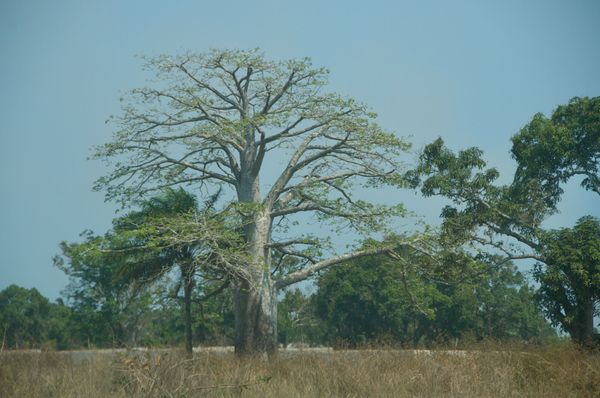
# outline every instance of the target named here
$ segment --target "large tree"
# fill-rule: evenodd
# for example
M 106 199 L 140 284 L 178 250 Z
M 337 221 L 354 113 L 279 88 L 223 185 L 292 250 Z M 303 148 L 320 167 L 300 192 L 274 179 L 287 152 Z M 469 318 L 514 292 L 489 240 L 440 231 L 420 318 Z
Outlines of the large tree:
M 259 51 L 215 51 L 204 54 L 187 54 L 175 57 L 163 56 L 149 60 L 148 67 L 157 73 L 157 80 L 152 87 L 135 89 L 125 101 L 123 112 L 115 121 L 119 127 L 111 141 L 97 149 L 96 157 L 113 161 L 112 172 L 98 181 L 96 187 L 107 191 L 107 198 L 121 200 L 124 204 L 166 187 L 191 184 L 210 191 L 219 187 L 229 189 L 241 217 L 247 260 L 237 264 L 233 286 L 236 328 L 235 347 L 238 354 L 275 351 L 276 347 L 277 291 L 307 278 L 325 268 L 349 259 L 390 250 L 390 246 L 370 248 L 324 258 L 321 254 L 324 241 L 318 237 L 292 233 L 291 221 L 306 220 L 307 213 L 314 215 L 318 221 L 337 220 L 344 231 L 382 229 L 390 217 L 403 213 L 402 207 L 376 205 L 355 198 L 352 189 L 356 184 L 372 188 L 399 183 L 400 156 L 409 146 L 405 141 L 382 129 L 373 121 L 375 116 L 367 107 L 351 99 L 324 92 L 328 73 L 324 68 L 313 68 L 308 59 L 275 62 L 265 59 Z M 291 269 L 279 268 L 272 260 L 273 254 L 299 259 Z M 408 238 L 403 244 L 412 244 Z
M 511 185 L 497 185 L 498 171 L 487 167 L 479 148 L 469 148 L 456 153 L 447 148 L 441 139 L 427 145 L 421 155 L 418 167 L 408 175 L 425 196 L 444 196 L 453 202 L 442 209 L 444 237 L 456 243 L 469 243 L 482 250 L 492 248 L 507 259 L 533 259 L 547 266 L 550 273 L 557 262 L 564 264 L 564 257 L 556 250 L 556 240 L 542 228 L 542 222 L 550 215 L 556 212 L 561 197 L 563 184 L 573 177 L 582 176 L 581 184 L 587 190 L 598 193 L 600 150 L 600 98 L 574 98 L 566 105 L 558 107 L 549 119 L 538 113 L 513 139 L 512 155 L 517 161 L 517 170 Z M 583 309 L 574 307 L 562 307 L 569 312 L 565 317 L 582 322 L 585 318 L 574 314 Z M 575 341 L 589 341 L 592 329 L 589 325 L 579 324 L 576 329 L 587 330 L 588 336 L 582 339 L 573 334 Z M 570 249 L 581 252 L 587 250 L 584 240 L 574 240 Z M 546 303 L 558 299 L 558 295 L 548 295 Z M 588 267 L 594 267 L 587 256 Z M 537 271 L 536 276 L 540 277 L 545 273 Z

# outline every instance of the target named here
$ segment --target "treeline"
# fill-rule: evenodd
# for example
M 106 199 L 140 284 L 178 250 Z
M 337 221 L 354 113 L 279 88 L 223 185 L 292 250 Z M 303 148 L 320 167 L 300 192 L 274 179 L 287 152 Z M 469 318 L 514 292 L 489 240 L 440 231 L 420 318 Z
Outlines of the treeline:
M 353 347 L 376 344 L 385 344 L 408 347 L 423 347 L 439 344 L 447 345 L 488 339 L 539 344 L 556 338 L 556 332 L 546 321 L 536 305 L 534 292 L 522 274 L 510 262 L 498 267 L 480 261 L 445 263 L 434 267 L 423 258 L 412 258 L 409 263 L 382 256 L 358 259 L 325 272 L 318 278 L 311 295 L 291 288 L 280 295 L 278 310 L 278 336 L 280 345 L 296 344 L 318 346 Z M 71 276 L 71 282 L 56 302 L 51 302 L 37 291 L 12 285 L 0 292 L 0 321 L 5 349 L 33 348 L 52 349 L 101 348 L 146 346 L 155 347 L 185 346 L 185 326 L 184 301 L 175 278 L 168 275 L 148 286 L 119 285 L 110 264 L 105 264 L 95 272 Z M 191 331 L 194 345 L 231 345 L 234 338 L 234 317 L 231 294 L 228 290 L 206 298 L 206 289 L 196 287 L 192 295 Z
M 113 291 L 103 290 L 104 286 L 89 284 L 86 290 L 71 290 L 66 294 L 67 298 L 51 302 L 34 288 L 30 289 L 12 285 L 0 292 L 0 324 L 4 349 L 42 348 L 51 350 L 148 346 L 157 347 L 170 347 L 182 345 L 184 338 L 184 322 L 181 303 L 177 297 L 169 297 L 162 294 L 161 287 L 117 294 Z M 233 321 L 230 299 L 224 296 L 217 297 L 195 308 L 192 327 L 195 341 L 202 344 L 221 345 L 231 344 Z

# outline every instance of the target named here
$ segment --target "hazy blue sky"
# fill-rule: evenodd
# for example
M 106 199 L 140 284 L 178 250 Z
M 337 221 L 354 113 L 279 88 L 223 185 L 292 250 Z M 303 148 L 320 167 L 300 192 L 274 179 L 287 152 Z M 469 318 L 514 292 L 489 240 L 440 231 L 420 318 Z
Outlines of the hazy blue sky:
M 331 69 L 330 89 L 368 103 L 380 116 L 381 125 L 404 136 L 411 135 L 416 149 L 440 135 L 455 149 L 474 145 L 482 148 L 491 164 L 498 167 L 507 181 L 514 166 L 509 154 L 509 138 L 537 112 L 548 113 L 574 96 L 600 96 L 600 2 L 592 0 L 502 1 L 167 1 L 122 1 L 2 0 L 0 10 L 0 290 L 11 283 L 37 288 L 53 299 L 66 284 L 66 277 L 52 266 L 51 257 L 57 253 L 60 240 L 75 241 L 86 227 L 102 233 L 108 228 L 116 207 L 103 202 L 103 194 L 90 192 L 93 181 L 106 171 L 101 163 L 86 160 L 91 146 L 108 141 L 112 127 L 104 123 L 108 116 L 119 112 L 119 95 L 145 81 L 137 55 L 171 54 L 188 50 L 201 52 L 213 48 L 262 48 L 270 59 L 283 59 L 310 56 L 316 65 Z M 597 199 L 571 183 L 561 207 L 562 213 L 548 224 L 553 226 L 572 225 L 577 217 L 586 214 L 600 215 Z M 439 213 L 439 203 L 422 201 L 412 193 L 399 193 L 397 198 L 432 221 Z

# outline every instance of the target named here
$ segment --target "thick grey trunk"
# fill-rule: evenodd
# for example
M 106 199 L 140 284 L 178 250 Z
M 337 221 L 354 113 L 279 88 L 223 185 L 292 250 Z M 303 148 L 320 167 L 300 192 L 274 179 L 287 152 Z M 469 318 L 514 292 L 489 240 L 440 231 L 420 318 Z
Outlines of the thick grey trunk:
M 234 286 L 235 336 L 235 353 L 241 355 L 275 354 L 277 347 L 277 304 L 276 289 L 270 275 L 270 268 L 271 256 L 268 247 L 271 237 L 271 220 L 268 210 L 258 208 L 261 203 L 261 198 L 258 174 L 253 170 L 254 156 L 248 153 L 242 162 L 240 183 L 238 189 L 238 198 L 241 203 L 252 205 L 244 222 L 244 235 L 250 260 L 246 266 L 249 276 L 249 280 L 237 280 Z
M 276 293 L 274 289 L 266 283 L 259 287 L 252 287 L 247 283 L 244 282 L 234 287 L 235 319 L 235 353 L 242 356 L 267 354 L 271 355 L 275 353 L 277 348 L 277 308 Z

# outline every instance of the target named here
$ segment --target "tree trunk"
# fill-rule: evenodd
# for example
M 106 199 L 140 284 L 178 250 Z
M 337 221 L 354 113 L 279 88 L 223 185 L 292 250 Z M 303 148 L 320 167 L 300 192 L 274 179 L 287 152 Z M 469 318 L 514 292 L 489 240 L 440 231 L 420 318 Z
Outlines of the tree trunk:
M 270 269 L 271 257 L 269 244 L 271 237 L 271 219 L 269 209 L 258 208 L 262 205 L 258 172 L 254 169 L 255 153 L 253 134 L 249 134 L 247 149 L 241 163 L 241 175 L 238 190 L 238 199 L 241 203 L 251 205 L 244 220 L 244 236 L 249 256 L 249 260 L 245 267 L 249 276 L 247 280 L 238 279 L 234 284 L 235 346 L 235 354 L 242 356 L 267 355 L 271 356 L 275 354 L 277 349 L 277 300 L 276 289 L 271 278 Z
M 193 286 L 193 276 L 190 271 L 182 267 L 182 276 L 184 287 L 184 314 L 185 336 L 185 352 L 188 357 L 192 357 L 193 353 L 192 330 L 191 303 L 191 298 Z
M 588 297 L 585 303 L 584 314 L 584 325 L 582 325 L 583 333 L 582 338 L 582 342 L 585 346 L 592 347 L 594 346 L 594 329 L 593 325 L 594 319 L 594 301 L 592 297 Z
M 568 330 L 572 340 L 578 344 L 585 347 L 594 347 L 594 330 L 593 326 L 594 316 L 594 300 L 590 297 L 586 297 L 584 302 L 578 306 L 575 318 Z
M 250 256 L 250 260 L 247 266 L 249 280 L 239 280 L 234 286 L 235 336 L 235 353 L 242 356 L 266 354 L 270 356 L 274 355 L 277 349 L 277 293 L 270 272 L 270 252 L 269 245 L 271 220 L 265 212 L 258 211 L 253 217 L 253 221 L 246 226 L 245 235 Z
M 260 286 L 250 286 L 248 282 L 243 282 L 234 287 L 235 323 L 235 354 L 242 356 L 252 356 L 266 354 L 270 356 L 275 355 L 277 348 L 277 306 L 276 293 L 273 288 L 272 284 L 264 283 Z

